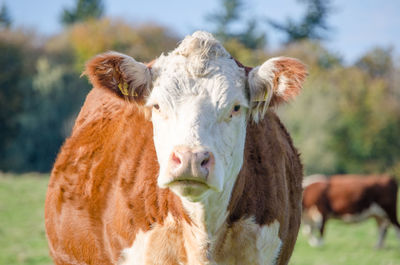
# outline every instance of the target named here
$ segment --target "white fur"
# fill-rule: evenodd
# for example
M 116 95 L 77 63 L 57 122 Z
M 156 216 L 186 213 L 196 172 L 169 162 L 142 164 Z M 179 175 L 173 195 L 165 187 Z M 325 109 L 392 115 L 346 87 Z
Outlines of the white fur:
M 129 248 L 123 250 L 119 264 L 120 265 L 151 265 L 155 264 L 164 265 L 169 265 L 165 257 L 173 257 L 177 256 L 175 252 L 181 247 L 179 240 L 183 240 L 183 245 L 185 249 L 188 260 L 188 265 L 203 265 L 207 264 L 206 256 L 207 238 L 204 232 L 204 227 L 200 224 L 195 223 L 191 226 L 185 222 L 178 222 L 169 213 L 162 226 L 161 225 L 157 224 L 150 230 L 146 232 L 140 231 L 136 236 L 133 245 Z
M 131 57 L 127 56 L 123 56 L 125 57 L 120 67 L 122 72 L 123 72 L 128 76 L 130 77 L 130 81 L 132 82 L 131 86 L 135 88 L 140 87 L 138 86 L 146 85 L 147 89 L 149 89 L 151 82 L 151 75 L 150 71 L 148 67 L 142 63 L 138 62 Z
M 251 115 L 254 121 L 257 122 L 262 119 L 266 112 L 273 95 L 273 81 L 275 77 L 275 70 L 274 59 L 268 59 L 262 66 L 256 67 L 249 73 L 249 86 L 250 90 L 251 100 L 253 104 L 251 111 Z
M 285 95 L 289 82 L 289 78 L 297 78 L 294 76 L 288 77 L 282 74 L 279 77 L 277 87 L 274 87 L 274 80 L 282 69 L 278 69 L 276 66 L 276 62 L 283 59 L 285 57 L 275 57 L 270 59 L 265 62 L 260 66 L 252 69 L 249 74 L 249 86 L 250 90 L 251 100 L 253 104 L 251 110 L 251 114 L 253 121 L 257 122 L 262 119 L 266 112 L 268 108 L 272 98 L 272 96 L 281 97 Z
M 195 218 L 193 226 L 183 222 L 178 222 L 172 218 L 169 214 L 163 225 L 157 225 L 149 231 L 145 232 L 140 231 L 136 236 L 134 243 L 130 248 L 123 250 L 122 256 L 119 265 L 130 265 L 165 264 L 165 256 L 170 252 L 174 252 L 173 248 L 180 247 L 180 245 L 174 245 L 178 242 L 169 239 L 172 233 L 177 229 L 178 225 L 182 225 L 179 230 L 183 231 L 184 241 L 184 246 L 188 261 L 184 265 L 203 265 L 207 264 L 214 265 L 248 264 L 261 265 L 275 265 L 281 249 L 282 242 L 279 236 L 279 231 L 280 225 L 276 220 L 270 224 L 261 226 L 255 223 L 253 218 L 240 220 L 229 227 L 225 223 L 212 240 L 206 236 L 204 227 L 197 223 Z M 164 242 L 163 249 L 155 249 L 152 243 L 154 239 Z M 201 249 L 205 251 L 197 251 Z
M 313 232 L 316 229 L 320 229 L 322 225 L 323 219 L 322 213 L 320 212 L 316 206 L 313 206 L 308 209 L 303 211 L 303 234 L 304 234 L 309 237 L 309 244 L 314 247 L 317 247 L 322 245 L 323 244 L 323 240 L 319 235 L 317 238 Z M 308 180 L 312 180 L 319 179 L 316 177 L 315 178 L 311 178 Z
M 184 40 L 178 48 L 167 56 L 161 56 L 153 66 L 154 87 L 147 103 L 148 107 L 156 104 L 160 105 L 160 110 L 153 110 L 152 119 L 154 130 L 154 141 L 160 168 L 158 185 L 163 188 L 168 187 L 171 178 L 168 173 L 168 160 L 175 146 L 185 146 L 193 148 L 201 147 L 207 149 L 213 153 L 215 160 L 214 172 L 209 176 L 207 181 L 211 188 L 198 197 L 185 197 L 171 187 L 181 198 L 187 211 L 192 218 L 200 223 L 205 223 L 208 239 L 213 242 L 217 233 L 223 225 L 228 214 L 227 209 L 232 190 L 243 161 L 244 144 L 246 132 L 246 120 L 248 104 L 245 88 L 246 79 L 244 70 L 239 68 L 222 46 L 207 33 L 196 33 Z M 241 111 L 230 118 L 234 105 L 241 105 Z M 195 56 L 201 58 L 196 61 Z
M 280 226 L 278 221 L 276 220 L 269 225 L 266 225 L 260 228 L 259 229 L 259 235 L 256 242 L 257 249 L 259 254 L 258 261 L 259 264 L 271 265 L 276 263 L 282 244 L 282 242 L 279 237 L 279 230 Z
M 148 235 L 152 232 L 148 232 L 144 233 L 143 231 L 139 231 L 136 236 L 133 244 L 130 248 L 122 250 L 122 255 L 120 265 L 126 265 L 145 264 L 145 256 L 147 252 L 147 248 L 149 247 L 149 240 L 150 236 Z
M 387 218 L 387 216 L 384 210 L 378 204 L 374 203 L 372 203 L 369 208 L 368 208 L 361 212 L 357 214 L 346 214 L 339 218 L 346 222 L 360 222 L 365 220 L 373 216 L 375 216 L 383 218 Z
M 232 177 L 236 177 L 242 164 L 246 124 L 246 116 L 248 101 L 246 97 L 245 84 L 246 80 L 244 70 L 238 67 L 225 50 L 215 39 L 198 40 L 197 38 L 211 38 L 207 33 L 197 33 L 192 36 L 187 37 L 178 48 L 167 56 L 161 56 L 153 66 L 153 90 L 147 102 L 147 106 L 158 104 L 161 109 L 152 111 L 152 119 L 154 130 L 154 141 L 160 168 L 158 183 L 164 189 L 171 180 L 168 175 L 168 162 L 173 149 L 178 146 L 185 146 L 191 148 L 205 148 L 212 152 L 215 158 L 215 172 L 208 177 L 208 183 L 215 191 L 220 191 L 224 188 L 226 180 Z M 230 118 L 232 108 L 237 104 L 241 105 L 241 113 Z M 194 74 L 201 72 L 200 77 Z M 196 56 L 201 59 L 196 60 Z
M 326 182 L 328 181 L 328 177 L 326 175 L 320 174 L 315 174 L 303 178 L 302 187 L 305 188 L 312 184 L 322 182 Z
M 214 254 L 215 262 L 214 264 L 223 265 L 240 264 L 271 265 L 276 264 L 277 259 L 281 250 L 282 242 L 279 236 L 280 223 L 276 220 L 268 225 L 259 225 L 254 222 L 253 218 L 247 218 L 236 222 L 229 227 L 219 233 L 220 237 L 217 240 L 214 248 L 209 251 Z
M 278 86 L 275 92 L 277 96 L 284 96 L 286 90 L 288 85 L 288 79 L 285 75 L 281 75 L 279 78 L 279 81 Z

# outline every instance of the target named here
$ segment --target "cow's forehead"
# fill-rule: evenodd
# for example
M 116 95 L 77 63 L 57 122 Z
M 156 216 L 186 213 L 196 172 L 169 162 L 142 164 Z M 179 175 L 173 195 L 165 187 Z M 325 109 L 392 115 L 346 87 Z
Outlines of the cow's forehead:
M 245 77 L 245 73 L 244 69 L 237 66 L 233 59 L 223 58 L 213 59 L 207 62 L 207 66 L 201 70 L 202 74 L 193 74 L 194 69 L 190 69 L 190 66 L 192 58 L 187 58 L 177 55 L 169 56 L 161 56 L 154 65 L 152 69 L 153 71 L 153 84 L 155 87 L 171 83 L 191 85 L 202 84 L 209 82 L 220 82 L 225 85 L 242 87 L 244 85 Z
M 152 66 L 154 94 L 154 97 L 168 98 L 171 100 L 183 98 L 187 95 L 205 95 L 212 101 L 221 105 L 228 104 L 232 101 L 237 101 L 246 105 L 246 96 L 245 87 L 246 75 L 244 69 L 238 66 L 229 54 L 216 40 L 209 46 L 211 47 L 194 45 L 185 41 L 175 50 L 167 55 L 161 55 Z M 194 50 L 182 52 L 182 45 L 196 46 Z M 192 39 L 192 43 L 199 40 Z
M 172 95 L 181 96 L 188 94 L 198 94 L 207 93 L 214 99 L 218 100 L 222 97 L 232 98 L 243 97 L 246 77 L 244 69 L 238 66 L 236 62 L 218 41 L 210 34 L 203 32 L 197 32 L 191 36 L 186 37 L 178 47 L 167 55 L 161 55 L 152 66 L 153 82 L 153 86 L 157 91 L 164 90 L 164 93 L 172 93 Z
M 187 65 L 186 58 L 167 58 L 172 60 L 161 66 L 157 72 L 158 76 L 154 76 L 153 85 L 153 92 L 151 96 L 156 102 L 165 101 L 169 104 L 175 105 L 186 100 L 194 100 L 194 97 L 202 98 L 211 103 L 219 109 L 234 103 L 239 103 L 247 107 L 247 96 L 245 88 L 245 84 L 246 78 L 244 69 L 238 67 L 233 60 L 221 59 L 214 60 L 210 62 L 207 69 L 208 73 L 201 76 L 194 76 L 185 66 Z M 184 59 L 177 63 L 180 59 Z

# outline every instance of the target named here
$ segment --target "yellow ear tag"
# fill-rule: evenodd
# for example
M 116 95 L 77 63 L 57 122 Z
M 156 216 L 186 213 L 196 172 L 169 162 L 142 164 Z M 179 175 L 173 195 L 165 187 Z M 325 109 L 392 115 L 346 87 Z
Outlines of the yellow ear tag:
M 268 91 L 265 92 L 264 101 L 267 101 L 268 97 Z
M 128 96 L 129 94 L 128 88 L 128 84 L 126 83 L 119 83 L 118 86 L 119 89 L 124 96 Z
M 266 102 L 268 98 L 268 91 L 266 91 L 264 95 L 264 98 L 263 99 L 259 98 L 253 101 L 258 102 Z

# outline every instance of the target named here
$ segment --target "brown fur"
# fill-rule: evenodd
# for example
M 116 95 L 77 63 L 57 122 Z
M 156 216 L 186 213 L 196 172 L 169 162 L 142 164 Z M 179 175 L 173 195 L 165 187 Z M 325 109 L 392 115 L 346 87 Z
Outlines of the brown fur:
M 117 88 L 119 80 L 128 80 L 116 70 L 111 78 L 103 73 L 109 70 L 97 66 L 94 61 L 88 65 L 87 73 L 95 87 L 89 94 L 76 121 L 71 137 L 66 141 L 59 154 L 52 172 L 46 199 L 45 212 L 46 231 L 52 256 L 55 264 L 116 264 L 121 254 L 122 249 L 130 247 L 139 231 L 148 231 L 156 225 L 161 227 L 169 214 L 178 222 L 172 227 L 176 249 L 170 253 L 176 253 L 181 261 L 188 260 L 187 253 L 182 253 L 183 236 L 179 224 L 191 224 L 191 220 L 185 211 L 179 198 L 168 189 L 160 189 L 157 185 L 158 164 L 153 143 L 152 123 L 146 119 L 138 105 L 114 96 L 115 92 L 120 96 Z M 257 124 L 248 124 L 244 156 L 244 163 L 235 185 L 229 207 L 228 225 L 233 225 L 244 218 L 254 216 L 258 225 L 270 224 L 276 219 L 280 225 L 279 236 L 283 243 L 277 264 L 287 264 L 294 247 L 300 223 L 302 168 L 298 154 L 287 132 L 277 116 L 269 110 L 263 119 Z M 118 68 L 118 57 L 101 63 L 111 64 L 112 69 Z M 177 264 L 176 257 L 171 257 L 171 264 Z
M 128 76 L 121 67 L 124 60 L 127 60 L 125 55 L 113 53 L 105 53 L 95 57 L 86 64 L 86 71 L 82 74 L 88 76 L 90 81 L 94 87 L 103 88 L 112 91 L 120 97 L 139 103 L 144 103 L 144 99 L 148 94 L 149 90 L 147 88 L 146 84 L 140 84 L 139 86 L 135 87 L 131 76 Z M 123 94 L 121 89 L 126 88 L 126 94 Z M 152 62 L 147 65 L 151 68 Z
M 272 97 L 270 105 L 274 106 L 278 105 L 283 102 L 286 102 L 292 99 L 300 93 L 301 85 L 304 81 L 307 75 L 306 69 L 303 63 L 296 59 L 290 58 L 281 57 L 281 59 L 275 62 L 275 67 L 277 68 L 276 72 L 276 76 L 274 80 L 274 90 L 276 90 L 279 84 L 279 80 L 282 76 L 286 77 L 286 81 L 289 81 L 286 85 L 287 87 L 284 94 L 278 97 L 274 96 Z
M 301 206 L 301 196 L 302 166 L 300 162 L 299 155 L 293 145 L 289 135 L 277 116 L 273 112 L 268 111 L 264 119 L 257 124 L 249 124 L 247 129 L 246 142 L 244 156 L 244 163 L 235 185 L 229 207 L 231 214 L 228 221 L 232 223 L 246 216 L 255 216 L 257 224 L 268 224 L 277 219 L 280 224 L 280 237 L 284 243 L 281 252 L 278 264 L 286 264 L 290 258 L 297 236 L 297 232 L 300 224 Z

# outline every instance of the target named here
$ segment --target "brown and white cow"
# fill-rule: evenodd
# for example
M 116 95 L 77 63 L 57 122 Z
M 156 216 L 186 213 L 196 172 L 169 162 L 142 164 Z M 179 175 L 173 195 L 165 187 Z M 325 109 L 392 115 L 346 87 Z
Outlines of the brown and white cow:
M 287 264 L 296 240 L 301 218 L 302 166 L 292 140 L 276 115 L 268 106 L 275 106 L 296 96 L 306 75 L 305 67 L 298 60 L 282 57 L 270 59 L 260 66 L 250 69 L 235 61 L 223 47 L 210 33 L 196 32 L 191 36 L 187 36 L 175 50 L 166 55 L 162 55 L 150 66 L 137 62 L 131 57 L 114 52 L 99 55 L 88 62 L 85 71 L 94 87 L 88 96 L 77 119 L 70 138 L 64 143 L 53 168 L 47 194 L 45 209 L 46 229 L 51 256 L 56 264 L 163 264 L 167 265 L 190 264 Z
M 377 222 L 379 230 L 379 238 L 376 247 L 381 248 L 389 225 L 392 224 L 395 229 L 400 241 L 400 225 L 397 218 L 397 196 L 398 186 L 395 179 L 384 175 L 373 175 L 369 176 L 355 175 L 336 175 L 329 178 L 323 175 L 314 175 L 304 179 L 303 206 L 303 220 L 304 232 L 310 236 L 309 245 L 317 246 L 323 244 L 322 239 L 326 222 L 330 218 L 335 218 L 340 219 L 346 222 L 359 222 L 369 218 L 375 218 Z M 318 238 L 314 236 L 317 229 Z

